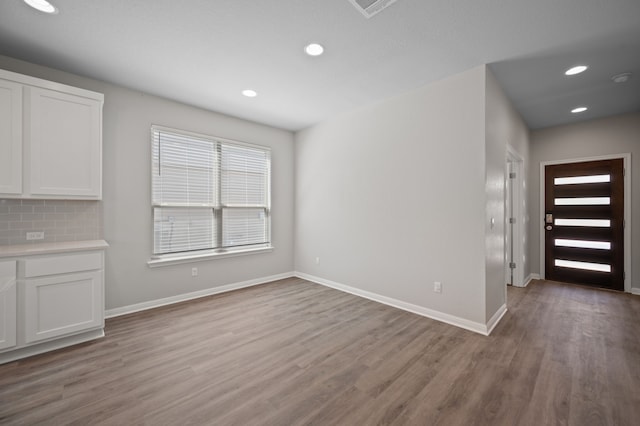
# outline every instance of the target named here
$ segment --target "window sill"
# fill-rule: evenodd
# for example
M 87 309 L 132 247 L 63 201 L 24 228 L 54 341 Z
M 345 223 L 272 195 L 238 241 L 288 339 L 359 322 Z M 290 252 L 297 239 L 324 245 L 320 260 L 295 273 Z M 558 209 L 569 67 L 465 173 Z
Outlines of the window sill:
M 174 265 L 177 264 L 197 262 L 207 260 L 224 258 L 271 252 L 274 250 L 274 246 L 267 246 L 265 247 L 237 250 L 233 250 L 225 252 L 211 252 L 196 254 L 172 255 L 158 256 L 147 261 L 147 265 L 151 268 Z

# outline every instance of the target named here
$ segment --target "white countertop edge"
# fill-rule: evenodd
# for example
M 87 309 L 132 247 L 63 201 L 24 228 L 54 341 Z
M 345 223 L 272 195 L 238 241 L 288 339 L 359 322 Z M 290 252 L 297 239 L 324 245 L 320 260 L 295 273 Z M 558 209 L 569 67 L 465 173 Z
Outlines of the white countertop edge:
M 24 244 L 0 246 L 0 259 L 4 258 L 24 256 L 60 253 L 87 250 L 105 249 L 110 245 L 104 240 L 86 240 L 82 241 L 57 242 L 47 243 Z

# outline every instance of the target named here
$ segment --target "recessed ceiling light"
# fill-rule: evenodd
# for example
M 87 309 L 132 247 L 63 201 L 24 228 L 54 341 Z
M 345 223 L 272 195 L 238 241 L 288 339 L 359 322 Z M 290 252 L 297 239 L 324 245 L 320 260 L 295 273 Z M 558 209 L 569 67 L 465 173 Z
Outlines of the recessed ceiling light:
M 577 107 L 571 110 L 571 114 L 572 113 L 576 114 L 581 113 L 588 110 L 588 108 L 583 106 L 579 107 Z
M 632 74 L 630 72 L 626 72 L 624 73 L 618 74 L 613 76 L 611 80 L 615 83 L 623 83 L 627 82 L 630 78 Z
M 242 94 L 247 97 L 251 97 L 252 98 L 257 96 L 257 92 L 253 90 L 249 89 L 247 89 L 242 91 Z
M 588 69 L 588 66 L 584 65 L 577 65 L 565 71 L 565 75 L 570 76 L 582 73 Z
M 324 49 L 322 45 L 316 43 L 312 43 L 304 47 L 304 49 L 306 54 L 310 56 L 317 56 L 321 55 L 324 51 Z
M 46 0 L 24 0 L 24 2 L 33 8 L 39 11 L 50 14 L 55 14 L 59 11 L 55 6 Z

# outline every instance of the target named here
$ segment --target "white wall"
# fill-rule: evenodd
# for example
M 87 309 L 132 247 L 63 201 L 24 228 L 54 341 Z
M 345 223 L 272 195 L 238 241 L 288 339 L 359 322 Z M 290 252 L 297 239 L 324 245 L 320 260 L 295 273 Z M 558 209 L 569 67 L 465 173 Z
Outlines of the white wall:
M 293 133 L 200 109 L 110 84 L 0 56 L 0 68 L 105 93 L 103 154 L 104 182 L 103 190 L 104 224 L 104 235 L 111 247 L 107 250 L 106 273 L 106 308 L 111 309 L 224 285 L 293 271 Z M 147 265 L 152 250 L 152 221 L 150 203 L 150 124 L 157 124 L 272 147 L 272 238 L 275 250 L 270 253 L 212 260 L 150 269 Z M 191 278 L 191 266 L 199 267 L 199 277 Z
M 526 159 L 528 155 L 528 132 L 486 67 L 482 66 L 448 78 L 425 87 L 343 115 L 298 133 L 295 138 L 288 132 L 207 111 L 135 91 L 0 56 L 0 67 L 19 72 L 105 93 L 104 138 L 104 209 L 105 237 L 111 245 L 107 253 L 107 309 L 111 309 L 295 270 L 474 323 L 483 325 L 504 305 L 504 183 L 505 147 L 508 142 Z M 151 123 L 270 146 L 273 153 L 273 234 L 275 252 L 150 269 L 147 265 L 151 250 L 149 128 Z M 433 281 L 441 281 L 443 293 L 433 293 Z M 199 266 L 200 276 L 192 279 L 191 266 Z M 492 216 L 497 227 L 489 227 Z
M 632 193 L 631 243 L 632 287 L 640 294 L 640 196 L 638 190 L 640 186 L 640 113 L 633 113 L 534 131 L 532 133 L 530 170 L 529 175 L 530 188 L 529 195 L 529 212 L 531 219 L 529 228 L 531 268 L 532 272 L 540 273 L 540 229 L 542 219 L 540 215 L 540 184 L 540 163 L 546 161 L 563 160 L 616 154 L 631 153 L 632 171 L 631 179 Z
M 485 324 L 485 133 L 485 67 L 478 67 L 419 89 L 349 113 L 300 132 L 296 136 L 296 183 L 295 266 L 297 271 L 478 323 Z M 442 281 L 442 294 L 433 293 L 433 281 Z
M 486 73 L 486 147 L 486 215 L 485 219 L 486 239 L 486 318 L 487 322 L 506 302 L 505 278 L 505 193 L 506 159 L 507 146 L 511 147 L 523 161 L 523 167 L 527 166 L 529 155 L 529 130 L 522 119 L 504 93 L 491 71 L 487 68 Z M 526 275 L 529 267 L 524 256 L 519 261 Z M 527 238 L 526 233 L 519 243 L 521 247 L 521 253 L 526 253 L 525 243 Z M 521 190 L 524 194 L 522 199 L 526 199 L 527 179 L 525 178 Z M 525 217 L 518 217 L 516 223 L 524 223 Z M 491 218 L 495 218 L 495 226 L 491 229 Z M 526 212 L 526 206 L 522 207 L 521 212 Z

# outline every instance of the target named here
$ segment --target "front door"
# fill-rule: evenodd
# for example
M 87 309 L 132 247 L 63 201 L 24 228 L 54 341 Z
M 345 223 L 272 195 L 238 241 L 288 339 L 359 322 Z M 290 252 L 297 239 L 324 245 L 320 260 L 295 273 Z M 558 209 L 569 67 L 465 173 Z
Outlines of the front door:
M 545 278 L 550 280 L 590 285 L 624 291 L 624 176 L 623 159 L 614 159 L 545 166 L 545 215 L 544 219 L 545 235 Z

